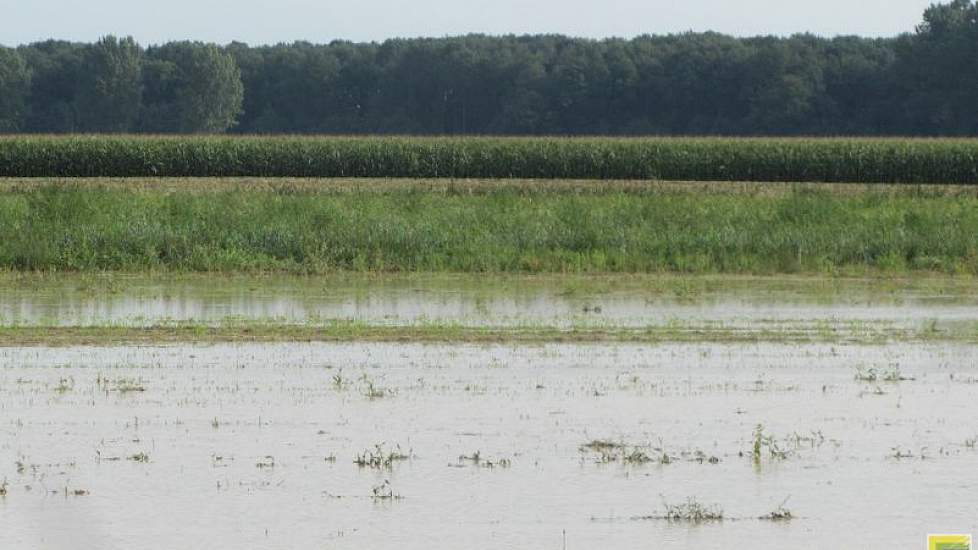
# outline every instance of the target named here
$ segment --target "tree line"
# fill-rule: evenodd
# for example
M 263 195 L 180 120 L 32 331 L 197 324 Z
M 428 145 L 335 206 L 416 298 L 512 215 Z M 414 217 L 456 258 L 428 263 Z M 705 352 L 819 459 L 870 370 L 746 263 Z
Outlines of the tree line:
M 523 134 L 932 135 L 978 135 L 978 5 L 970 0 L 955 0 L 928 8 L 914 32 L 891 38 L 793 36 L 737 38 L 711 32 L 598 40 L 552 35 L 494 37 L 479 35 L 431 39 L 394 39 L 379 43 L 336 41 L 326 44 L 297 43 L 255 47 L 235 42 L 225 46 L 195 42 L 176 42 L 143 48 L 132 39 L 107 36 L 92 45 L 52 40 L 0 50 L 0 133 L 132 132 L 149 133 Z

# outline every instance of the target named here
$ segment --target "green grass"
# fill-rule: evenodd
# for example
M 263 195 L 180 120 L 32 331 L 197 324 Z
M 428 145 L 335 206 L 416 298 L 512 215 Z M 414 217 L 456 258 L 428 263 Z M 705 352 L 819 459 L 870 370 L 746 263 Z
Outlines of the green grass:
M 652 179 L 694 181 L 767 181 L 978 184 L 978 139 L 889 139 L 681 138 L 494 138 L 350 137 L 104 136 L 11 136 L 0 139 L 0 177 L 221 176 L 590 179 Z
M 978 273 L 978 198 L 963 196 L 895 194 L 866 192 L 839 194 L 808 189 L 768 196 L 671 191 L 635 193 L 618 190 L 590 193 L 534 193 L 508 186 L 478 194 L 421 191 L 407 187 L 386 191 L 353 191 L 330 194 L 301 191 L 224 191 L 209 193 L 78 186 L 44 185 L 0 192 L 0 269 L 22 271 L 287 272 L 301 274 L 344 272 L 647 273 L 738 273 L 747 274 L 883 272 L 893 274 L 915 272 Z

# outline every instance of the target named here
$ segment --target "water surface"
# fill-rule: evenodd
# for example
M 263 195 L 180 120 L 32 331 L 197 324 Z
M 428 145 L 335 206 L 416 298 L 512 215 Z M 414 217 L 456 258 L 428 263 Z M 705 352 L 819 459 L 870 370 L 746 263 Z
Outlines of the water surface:
M 858 346 L 766 344 L 574 345 L 513 346 L 353 344 L 278 344 L 99 348 L 11 348 L 0 350 L 0 477 L 9 483 L 0 510 L 6 548 L 469 548 L 824 548 L 914 548 L 934 531 L 973 532 L 978 526 L 975 510 L 978 423 L 973 412 L 978 390 L 978 347 L 960 344 Z M 725 520 L 700 524 L 649 519 L 688 499 L 722 508 Z M 672 460 L 630 464 L 580 447 L 597 439 Z M 380 468 L 356 466 L 355 457 L 380 444 L 410 457 Z M 795 518 L 787 523 L 759 520 L 786 500 Z M 866 381 L 870 368 L 904 377 L 900 382 Z M 758 424 L 766 443 L 757 462 L 752 454 Z M 458 459 L 478 452 L 495 467 Z M 376 499 L 374 489 L 400 498 Z

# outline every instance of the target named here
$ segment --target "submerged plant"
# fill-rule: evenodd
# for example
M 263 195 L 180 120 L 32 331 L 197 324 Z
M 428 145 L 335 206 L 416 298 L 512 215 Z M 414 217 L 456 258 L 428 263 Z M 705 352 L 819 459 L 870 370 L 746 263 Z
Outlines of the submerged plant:
M 385 480 L 382 484 L 373 487 L 371 498 L 378 501 L 389 500 L 398 500 L 402 498 L 400 495 L 395 494 L 389 480 Z
M 476 466 L 478 466 L 491 469 L 496 467 L 507 468 L 511 466 L 511 461 L 505 458 L 497 459 L 485 458 L 479 450 L 469 455 L 462 455 L 458 457 L 459 463 L 470 463 Z
M 332 386 L 336 391 L 340 391 L 344 390 L 347 383 L 342 374 L 342 370 L 331 377 Z
M 132 379 L 121 379 L 116 381 L 114 390 L 122 394 L 134 392 L 145 392 L 146 388 L 138 380 Z
M 393 394 L 392 390 L 375 385 L 374 381 L 365 373 L 361 376 L 360 380 L 363 385 L 361 389 L 362 394 L 370 400 L 380 399 Z
M 408 460 L 410 457 L 410 450 L 407 455 L 402 452 L 400 446 L 396 445 L 393 449 L 385 450 L 383 443 L 375 445 L 373 450 L 369 449 L 360 454 L 357 454 L 353 463 L 362 468 L 385 469 L 391 469 L 396 462 Z
M 751 458 L 756 465 L 760 465 L 765 453 L 770 459 L 783 460 L 806 448 L 819 448 L 824 442 L 826 437 L 819 431 L 813 431 L 808 435 L 801 435 L 796 432 L 790 435 L 780 439 L 771 434 L 766 433 L 763 424 L 757 424 L 753 432 L 751 442 Z
M 593 440 L 580 446 L 581 451 L 590 451 L 597 452 L 613 450 L 624 448 L 624 443 L 618 443 L 608 440 Z
M 724 520 L 724 513 L 721 507 L 717 505 L 703 505 L 690 496 L 685 503 L 677 504 L 671 504 L 663 500 L 664 514 L 658 519 L 664 519 L 669 521 L 698 523 L 720 521 Z
M 74 380 L 71 376 L 67 378 L 61 378 L 58 385 L 54 389 L 55 393 L 63 394 L 73 390 L 75 385 Z
M 912 381 L 916 378 L 903 375 L 898 365 L 893 365 L 885 369 L 878 369 L 874 367 L 864 368 L 866 367 L 857 367 L 855 378 L 858 381 L 870 383 L 885 382 L 891 382 Z
M 790 495 L 784 499 L 776 509 L 769 513 L 757 519 L 771 521 L 791 521 L 794 517 L 791 511 L 785 507 L 790 497 Z

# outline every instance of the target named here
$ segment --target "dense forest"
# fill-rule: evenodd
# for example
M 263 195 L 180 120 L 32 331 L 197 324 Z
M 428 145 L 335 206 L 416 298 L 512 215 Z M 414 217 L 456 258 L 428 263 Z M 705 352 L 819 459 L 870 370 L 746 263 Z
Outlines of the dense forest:
M 432 39 L 394 39 L 379 43 L 332 42 L 323 46 L 304 42 L 257 47 L 181 42 L 143 48 L 131 38 L 105 37 L 92 45 L 53 40 L 0 50 L 0 132 L 201 133 L 596 134 L 719 134 L 978 135 L 978 5 L 969 0 L 931 6 L 914 32 L 887 39 L 811 36 L 736 38 L 712 32 L 621 39 L 592 40 L 553 35 L 492 37 L 480 35 Z

